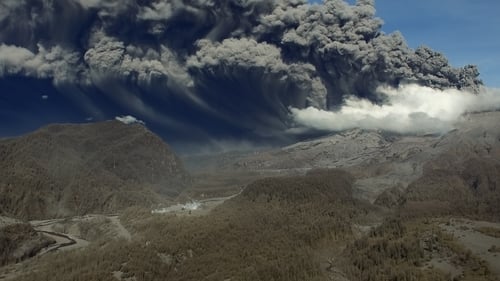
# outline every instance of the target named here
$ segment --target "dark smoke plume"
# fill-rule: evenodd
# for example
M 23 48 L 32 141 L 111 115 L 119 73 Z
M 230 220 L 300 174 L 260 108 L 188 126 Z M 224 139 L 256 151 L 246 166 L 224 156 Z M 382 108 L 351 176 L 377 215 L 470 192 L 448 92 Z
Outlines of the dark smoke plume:
M 302 109 L 311 106 L 323 110 L 337 109 L 346 97 L 366 98 L 376 103 L 384 102 L 384 96 L 377 93 L 377 87 L 412 83 L 442 89 L 452 88 L 478 91 L 481 84 L 478 71 L 474 65 L 453 69 L 443 55 L 423 46 L 415 50 L 407 46 L 401 33 L 385 34 L 381 31 L 382 21 L 375 17 L 374 0 L 358 0 L 354 6 L 340 0 L 327 0 L 321 5 L 310 5 L 304 0 L 2 0 L 0 4 L 0 77 L 22 76 L 49 79 L 60 89 L 76 88 L 83 92 L 98 92 L 144 120 L 155 120 L 170 130 L 187 131 L 201 137 L 247 136 L 264 138 L 286 130 L 291 124 L 290 108 Z M 86 104 L 93 104 L 96 94 L 87 96 Z

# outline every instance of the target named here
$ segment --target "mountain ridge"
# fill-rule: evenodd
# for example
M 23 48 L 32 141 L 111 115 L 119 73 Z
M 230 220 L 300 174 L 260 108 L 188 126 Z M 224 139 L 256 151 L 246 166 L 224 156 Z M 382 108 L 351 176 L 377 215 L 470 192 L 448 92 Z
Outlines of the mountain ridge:
M 114 120 L 95 123 L 77 124 L 54 124 L 43 127 L 30 134 L 19 137 L 0 140 L 0 193 L 2 194 L 0 212 L 13 216 L 25 219 L 43 218 L 82 214 L 90 212 L 112 212 L 132 204 L 149 205 L 157 203 L 163 198 L 177 195 L 189 182 L 189 177 L 180 160 L 160 138 L 140 124 L 125 124 Z

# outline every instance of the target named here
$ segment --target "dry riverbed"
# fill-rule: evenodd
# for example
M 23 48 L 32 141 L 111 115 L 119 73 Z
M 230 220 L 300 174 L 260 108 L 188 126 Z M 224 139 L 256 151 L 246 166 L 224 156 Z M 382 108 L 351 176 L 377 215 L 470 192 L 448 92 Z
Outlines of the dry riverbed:
M 447 222 L 438 225 L 449 234 L 453 235 L 458 242 L 471 252 L 487 262 L 491 271 L 500 277 L 500 235 L 495 235 L 495 233 L 500 234 L 500 223 L 496 223 L 483 221 L 477 221 L 465 219 L 451 219 Z

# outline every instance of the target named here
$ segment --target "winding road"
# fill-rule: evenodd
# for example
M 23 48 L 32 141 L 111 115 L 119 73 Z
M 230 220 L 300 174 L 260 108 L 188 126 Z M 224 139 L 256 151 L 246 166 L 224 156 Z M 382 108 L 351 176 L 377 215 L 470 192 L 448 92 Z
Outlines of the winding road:
M 212 209 L 228 200 L 233 198 L 239 195 L 243 192 L 244 188 L 243 188 L 238 192 L 229 196 L 221 197 L 215 197 L 198 200 L 191 199 L 191 202 L 184 204 L 180 203 L 166 207 L 152 210 L 151 213 L 154 214 L 167 214 L 171 213 L 188 215 L 207 215 Z
M 35 230 L 39 233 L 41 233 L 53 239 L 57 243 L 52 244 L 45 248 L 41 250 L 38 254 L 40 256 L 45 254 L 51 252 L 58 250 L 61 248 L 67 247 L 77 244 L 76 240 L 75 240 L 68 236 L 64 234 L 49 231 L 37 230 Z

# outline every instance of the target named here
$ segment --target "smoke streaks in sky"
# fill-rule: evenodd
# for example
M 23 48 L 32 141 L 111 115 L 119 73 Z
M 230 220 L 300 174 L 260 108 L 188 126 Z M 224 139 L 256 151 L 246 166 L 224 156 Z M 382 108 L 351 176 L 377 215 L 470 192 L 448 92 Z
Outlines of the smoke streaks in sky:
M 425 47 L 414 50 L 407 46 L 401 33 L 385 34 L 381 31 L 382 20 L 375 17 L 374 0 L 358 0 L 354 6 L 340 0 L 327 0 L 321 5 L 311 5 L 303 0 L 73 0 L 5 0 L 0 3 L 0 78 L 25 77 L 50 80 L 60 92 L 70 95 L 93 121 L 107 117 L 100 98 L 116 105 L 149 124 L 153 121 L 180 138 L 274 138 L 284 134 L 295 123 L 289 108 L 296 108 L 293 112 L 296 118 L 300 113 L 317 111 L 329 115 L 341 114 L 354 103 L 381 104 L 398 98 L 386 91 L 384 96 L 377 89 L 382 85 L 395 87 L 410 83 L 440 89 L 457 89 L 478 92 L 480 88 L 479 71 L 473 66 L 452 68 L 443 55 Z M 335 114 L 345 100 L 348 104 Z

